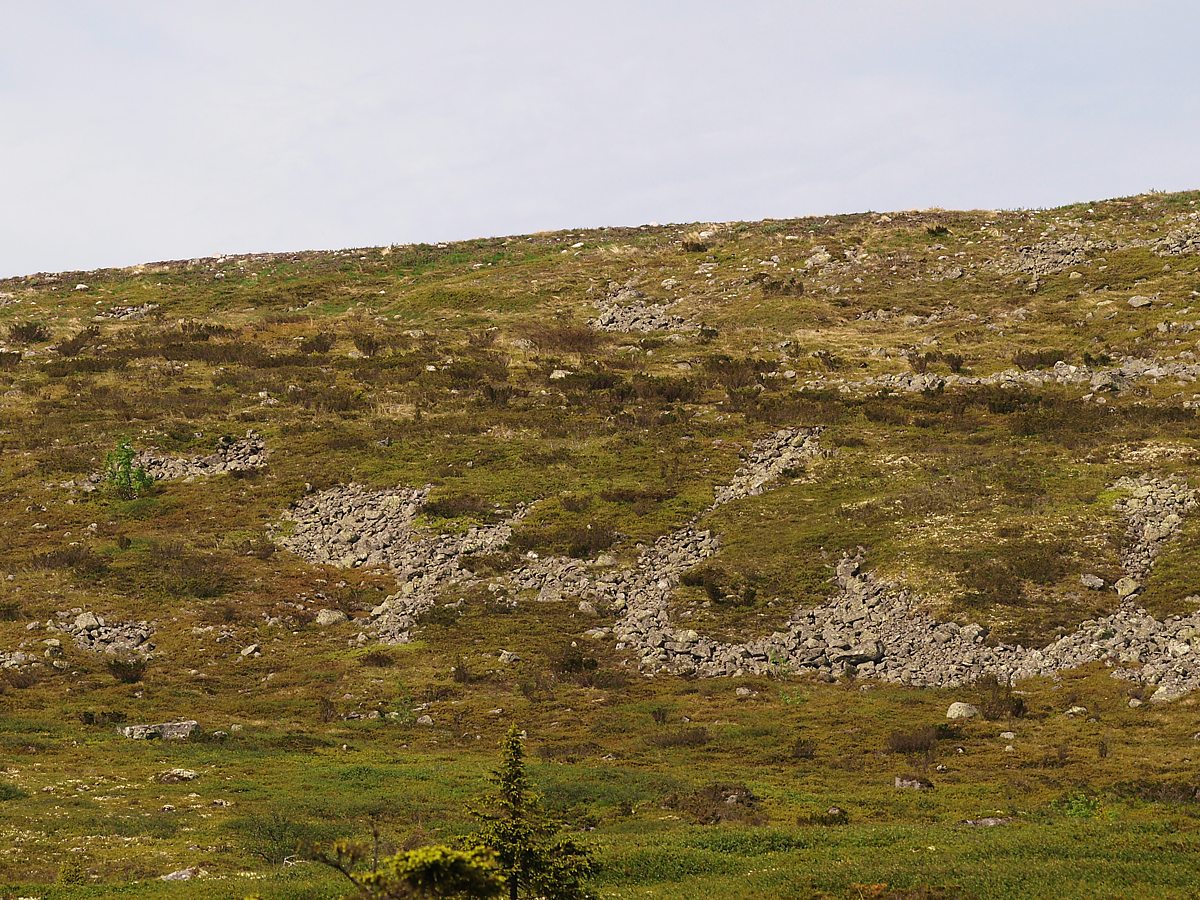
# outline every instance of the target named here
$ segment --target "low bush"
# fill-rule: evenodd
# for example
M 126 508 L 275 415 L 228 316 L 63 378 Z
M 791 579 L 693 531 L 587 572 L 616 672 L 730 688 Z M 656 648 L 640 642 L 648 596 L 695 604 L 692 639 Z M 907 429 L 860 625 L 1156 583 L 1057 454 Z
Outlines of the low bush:
M 1051 368 L 1057 363 L 1069 359 L 1069 355 L 1066 351 L 1049 349 L 1041 349 L 1035 350 L 1023 349 L 1016 352 L 1012 358 L 1013 363 L 1023 370 L 1027 371 L 1036 369 Z
M 483 401 L 492 407 L 506 407 L 517 394 L 517 390 L 512 385 L 496 383 L 482 383 L 479 388 L 479 392 Z
M 759 285 L 765 296 L 802 296 L 805 292 L 804 282 L 795 274 L 780 275 L 767 272 L 759 272 L 748 279 L 748 283 Z
M 704 746 L 710 742 L 711 736 L 707 728 L 699 726 L 675 730 L 659 734 L 651 735 L 648 739 L 652 745 L 662 748 L 697 747 Z
M 314 335 L 306 337 L 299 343 L 300 352 L 311 354 L 321 354 L 328 353 L 335 345 L 337 337 L 333 331 L 321 331 Z
M 612 527 L 602 522 L 593 522 L 582 525 L 568 524 L 553 526 L 525 526 L 514 532 L 510 540 L 511 547 L 522 554 L 531 550 L 541 553 L 565 553 L 572 557 L 581 559 L 591 557 L 611 547 L 617 540 L 618 535 Z
M 85 328 L 54 346 L 53 350 L 64 357 L 75 357 L 94 341 L 99 335 L 99 330 L 95 325 Z
M 707 566 L 702 565 L 686 572 L 681 578 L 682 585 L 701 588 L 710 602 L 728 606 L 751 606 L 757 601 L 757 589 L 744 578 L 732 576 L 725 570 L 715 565 Z
M 324 839 L 328 830 L 295 819 L 276 810 L 265 816 L 248 816 L 234 820 L 229 827 L 238 836 L 243 847 L 248 853 L 269 864 L 277 865 L 283 863 L 299 852 L 300 848 Z
M 133 684 L 142 681 L 148 667 L 148 661 L 141 657 L 131 657 L 129 658 L 112 658 L 107 661 L 106 668 L 110 675 L 120 683 Z
M 984 691 L 984 695 L 979 707 L 982 714 L 987 720 L 997 720 L 1023 717 L 1026 711 L 1026 703 L 1021 696 L 1014 694 L 1011 685 L 992 676 L 986 676 L 976 681 L 976 687 Z
M 797 824 L 803 826 L 834 827 L 849 824 L 849 813 L 844 809 L 837 806 L 831 806 L 826 810 L 798 817 Z
M 905 731 L 895 731 L 889 734 L 886 743 L 887 748 L 891 753 L 931 756 L 936 748 L 939 736 L 936 726 L 922 726 L 917 728 Z
M 339 714 L 336 705 L 330 698 L 323 697 L 318 700 L 317 709 L 319 719 L 323 723 L 328 724 L 339 719 Z
M 35 554 L 31 563 L 34 568 L 50 570 L 61 569 L 69 570 L 81 576 L 94 577 L 105 574 L 108 570 L 108 561 L 97 554 L 89 547 L 79 543 L 47 552 Z
M 551 670 L 557 675 L 577 675 L 596 671 L 599 667 L 599 662 L 595 657 L 586 655 L 579 647 L 573 645 L 565 648 L 551 661 Z
M 359 353 L 368 358 L 374 358 L 383 348 L 384 344 L 381 338 L 376 334 L 369 332 L 356 332 L 352 337 L 352 342 Z
M 568 353 L 591 353 L 600 347 L 604 341 L 604 335 L 585 324 L 557 321 L 532 324 L 525 329 L 525 335 L 539 351 L 556 351 Z
M 212 599 L 225 593 L 231 588 L 231 578 L 226 560 L 220 556 L 198 553 L 181 542 L 175 541 L 151 545 L 147 550 L 145 575 L 156 580 L 169 595 L 179 598 L 190 597 L 201 599 Z
M 382 648 L 376 648 L 367 652 L 359 659 L 360 665 L 365 667 L 382 668 L 392 667 L 396 664 L 396 660 L 392 653 Z
M 767 818 L 761 810 L 761 800 L 746 785 L 738 783 L 712 783 L 690 793 L 669 795 L 664 802 L 665 808 L 677 810 L 698 824 L 711 825 L 726 823 L 764 824 Z
M 9 687 L 20 690 L 27 689 L 36 685 L 39 681 L 38 676 L 33 672 L 28 670 L 12 669 L 8 669 L 0 670 L 0 676 L 3 680 L 0 684 L 7 684 Z
M 9 340 L 15 343 L 32 344 L 45 342 L 50 339 L 50 329 L 45 323 L 38 321 L 27 321 L 18 323 L 12 323 L 8 329 Z
M 1174 806 L 1191 806 L 1200 804 L 1200 782 L 1196 781 L 1179 780 L 1156 782 L 1144 780 L 1122 782 L 1114 786 L 1113 792 L 1117 797 Z
M 802 737 L 798 737 L 793 744 L 790 755 L 793 760 L 810 760 L 815 758 L 816 754 L 816 745 L 812 742 Z

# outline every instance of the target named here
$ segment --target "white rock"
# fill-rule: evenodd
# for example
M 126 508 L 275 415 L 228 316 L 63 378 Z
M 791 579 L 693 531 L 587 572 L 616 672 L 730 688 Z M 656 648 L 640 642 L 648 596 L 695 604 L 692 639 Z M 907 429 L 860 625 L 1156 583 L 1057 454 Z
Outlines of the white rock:
M 963 702 L 954 702 L 949 707 L 946 714 L 946 718 L 950 720 L 967 719 L 977 717 L 981 714 L 978 708 L 970 704 Z

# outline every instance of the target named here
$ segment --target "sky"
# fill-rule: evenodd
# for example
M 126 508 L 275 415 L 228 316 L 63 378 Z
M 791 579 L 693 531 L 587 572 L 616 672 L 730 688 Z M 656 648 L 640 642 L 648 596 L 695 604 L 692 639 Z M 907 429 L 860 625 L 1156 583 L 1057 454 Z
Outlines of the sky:
M 608 0 L 601 2 L 417 2 L 218 0 L 0 0 L 5 37 L 0 55 L 0 277 L 233 253 L 373 246 L 609 225 L 759 219 L 869 210 L 1042 207 L 1157 190 L 1200 188 L 1200 5 L 1191 0 L 951 0 L 729 0 Z

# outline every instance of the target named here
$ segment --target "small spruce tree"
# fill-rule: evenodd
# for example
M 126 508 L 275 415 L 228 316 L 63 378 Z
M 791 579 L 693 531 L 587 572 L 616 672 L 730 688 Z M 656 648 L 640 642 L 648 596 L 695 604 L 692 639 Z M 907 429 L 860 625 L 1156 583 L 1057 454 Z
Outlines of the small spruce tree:
M 488 779 L 497 788 L 493 794 L 481 799 L 471 813 L 481 824 L 468 841 L 469 845 L 494 851 L 504 874 L 510 900 L 518 900 L 520 896 L 543 898 L 547 900 L 588 900 L 595 895 L 585 887 L 584 881 L 595 874 L 598 868 L 591 850 L 568 837 L 559 836 L 561 825 L 546 813 L 525 769 L 523 733 L 514 724 L 503 740 L 501 765 Z

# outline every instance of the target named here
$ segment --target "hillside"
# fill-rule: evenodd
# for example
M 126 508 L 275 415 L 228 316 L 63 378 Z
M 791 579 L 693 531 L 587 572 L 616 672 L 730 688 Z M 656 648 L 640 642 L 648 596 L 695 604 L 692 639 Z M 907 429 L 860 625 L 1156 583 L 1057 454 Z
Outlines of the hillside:
M 599 850 L 601 896 L 1096 896 L 1196 896 L 1200 842 L 1200 514 L 1196 513 L 1200 438 L 1200 192 L 1146 195 L 1040 211 L 932 211 L 561 232 L 456 243 L 201 259 L 0 280 L 0 849 L 0 882 L 12 896 L 185 896 L 338 896 L 337 875 L 290 859 L 297 841 L 380 833 L 389 847 L 453 838 L 469 827 L 462 804 L 483 789 L 499 737 L 513 721 L 526 729 L 547 801 Z M 102 472 L 123 440 L 153 483 L 123 495 Z M 139 740 L 135 725 L 195 721 L 183 740 Z M 978 715 L 947 721 L 952 702 L 973 703 Z M 156 777 L 175 768 L 198 776 L 176 784 Z

